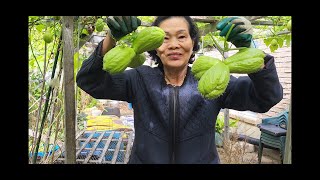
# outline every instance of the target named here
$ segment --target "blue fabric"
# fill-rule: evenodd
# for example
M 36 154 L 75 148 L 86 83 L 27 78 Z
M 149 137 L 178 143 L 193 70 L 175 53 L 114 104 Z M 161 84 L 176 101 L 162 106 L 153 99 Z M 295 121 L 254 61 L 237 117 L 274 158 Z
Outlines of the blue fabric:
M 130 158 L 129 163 L 140 163 L 153 164 L 172 163 L 173 149 L 175 149 L 174 154 L 175 159 L 174 163 L 182 163 L 186 164 L 193 163 L 217 164 L 220 163 L 215 143 L 215 126 L 217 115 L 222 108 L 226 108 L 238 110 L 248 110 L 258 112 L 266 112 L 282 99 L 282 86 L 280 85 L 272 56 L 266 56 L 266 68 L 258 72 L 250 74 L 248 76 L 237 78 L 231 76 L 229 84 L 224 94 L 218 98 L 213 100 L 208 100 L 203 98 L 197 89 L 198 82 L 193 76 L 189 67 L 184 83 L 181 87 L 175 87 L 166 84 L 162 70 L 157 67 L 141 66 L 137 68 L 128 70 L 120 74 L 112 75 L 102 70 L 102 58 L 99 53 L 101 50 L 101 42 L 96 50 L 88 59 L 84 61 L 80 70 L 77 75 L 77 85 L 87 93 L 96 98 L 126 101 L 132 104 L 134 111 L 134 117 L 135 137 Z M 175 93 L 177 94 L 177 111 L 173 112 L 172 100 Z M 172 117 L 173 113 L 176 117 L 175 126 L 176 138 L 172 139 L 173 127 Z

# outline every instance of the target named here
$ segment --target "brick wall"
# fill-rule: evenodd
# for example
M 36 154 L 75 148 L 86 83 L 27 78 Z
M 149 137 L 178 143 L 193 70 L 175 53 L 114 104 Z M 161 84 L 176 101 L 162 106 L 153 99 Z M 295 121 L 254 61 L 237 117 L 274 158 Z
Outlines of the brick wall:
M 278 48 L 275 52 L 271 53 L 269 48 L 262 42 L 258 40 L 258 47 L 266 52 L 274 56 L 275 60 L 275 63 L 277 70 L 280 82 L 283 87 L 283 99 L 266 113 L 264 113 L 260 114 L 260 118 L 274 116 L 283 111 L 289 109 L 290 100 L 291 92 L 291 84 L 292 80 L 291 79 L 292 75 L 291 60 L 291 45 L 290 47 L 284 46 L 282 48 Z

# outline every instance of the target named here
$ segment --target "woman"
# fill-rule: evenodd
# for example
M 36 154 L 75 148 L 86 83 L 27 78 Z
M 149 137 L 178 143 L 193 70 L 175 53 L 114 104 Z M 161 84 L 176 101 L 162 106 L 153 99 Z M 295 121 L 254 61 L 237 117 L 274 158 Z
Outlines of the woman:
M 199 39 L 197 27 L 193 23 L 189 16 L 159 16 L 152 25 L 157 26 L 164 30 L 166 35 L 163 44 L 155 50 L 148 53 L 158 63 L 158 67 L 143 66 L 125 71 L 119 74 L 112 75 L 102 70 L 102 58 L 105 53 L 115 46 L 115 39 L 119 39 L 128 33 L 128 28 L 135 31 L 136 27 L 127 27 L 137 22 L 131 23 L 129 19 L 137 21 L 136 18 L 121 17 L 109 17 L 107 21 L 110 31 L 107 36 L 98 46 L 93 54 L 84 62 L 77 76 L 77 83 L 79 87 L 95 98 L 119 100 L 131 103 L 134 110 L 134 117 L 135 137 L 129 163 L 146 163 L 150 164 L 169 163 L 199 163 L 216 164 L 220 163 L 215 143 L 215 126 L 217 115 L 222 108 L 228 108 L 238 110 L 248 110 L 262 113 L 267 111 L 282 99 L 282 87 L 279 81 L 272 56 L 266 54 L 265 61 L 265 67 L 258 72 L 250 74 L 245 77 L 236 78 L 232 76 L 224 94 L 217 99 L 209 100 L 203 98 L 197 89 L 198 82 L 192 74 L 188 65 L 192 62 L 195 53 L 199 48 L 198 43 Z M 243 31 L 237 31 L 239 35 Z M 236 38 L 238 42 L 242 38 Z M 245 37 L 242 41 L 248 41 Z M 118 22 L 120 26 L 114 24 Z M 121 28 L 126 25 L 126 28 Z

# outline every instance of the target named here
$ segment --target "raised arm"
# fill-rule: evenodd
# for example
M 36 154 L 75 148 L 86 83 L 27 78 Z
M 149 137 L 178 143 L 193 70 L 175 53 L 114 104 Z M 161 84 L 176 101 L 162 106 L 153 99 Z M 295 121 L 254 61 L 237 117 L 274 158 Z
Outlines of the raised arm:
M 226 91 L 221 99 L 222 104 L 222 108 L 228 108 L 238 110 L 248 110 L 261 113 L 267 112 L 271 108 L 282 100 L 283 96 L 283 89 L 280 83 L 274 62 L 274 57 L 267 54 L 265 58 L 265 67 L 261 70 L 255 73 L 248 74 L 248 76 L 240 76 L 239 78 L 231 77 L 229 84 Z
M 98 44 L 98 46 L 88 59 L 83 62 L 81 68 L 77 74 L 76 81 L 78 86 L 93 97 L 99 99 L 108 99 L 123 100 L 127 101 L 129 97 L 129 89 L 128 85 L 130 84 L 129 73 L 120 73 L 115 75 L 111 75 L 107 72 L 103 70 L 103 56 L 110 50 L 116 46 L 116 40 L 120 39 L 124 36 L 133 31 L 142 23 L 136 17 L 128 16 L 108 16 L 107 22 L 109 29 L 106 38 Z

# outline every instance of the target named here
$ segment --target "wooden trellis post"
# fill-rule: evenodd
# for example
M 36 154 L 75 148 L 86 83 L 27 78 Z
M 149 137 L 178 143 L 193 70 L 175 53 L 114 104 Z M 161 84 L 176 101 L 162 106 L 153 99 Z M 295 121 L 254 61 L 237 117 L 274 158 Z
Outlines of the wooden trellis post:
M 63 62 L 64 84 L 64 95 L 65 117 L 65 164 L 76 164 L 76 138 L 75 133 L 76 133 L 75 129 L 76 125 L 75 92 L 74 69 L 74 54 L 73 35 L 73 31 L 74 27 L 73 22 L 74 16 L 62 16 L 63 48 Z
M 292 163 L 291 152 L 292 148 L 291 139 L 292 129 L 291 131 L 292 124 L 291 126 L 292 120 L 292 110 L 291 106 L 292 102 L 292 98 L 290 98 L 290 103 L 289 112 L 287 128 L 286 140 L 285 149 L 284 159 L 283 163 L 286 164 L 290 164 Z

